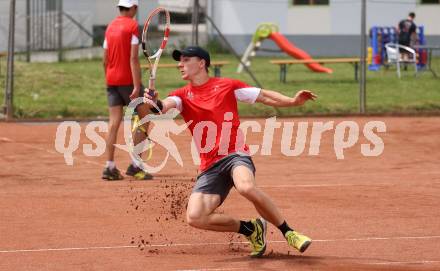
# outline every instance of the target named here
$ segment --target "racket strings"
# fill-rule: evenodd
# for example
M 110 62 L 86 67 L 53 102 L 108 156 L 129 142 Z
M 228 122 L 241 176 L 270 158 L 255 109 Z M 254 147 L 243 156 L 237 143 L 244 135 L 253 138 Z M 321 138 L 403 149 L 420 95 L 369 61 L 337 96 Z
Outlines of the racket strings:
M 145 53 L 147 57 L 151 57 L 155 55 L 161 47 L 165 36 L 167 36 L 167 30 L 169 26 L 167 15 L 165 12 L 162 11 L 157 13 L 150 17 L 148 22 L 146 22 L 146 27 L 144 27 L 143 37 L 142 35 L 144 53 Z

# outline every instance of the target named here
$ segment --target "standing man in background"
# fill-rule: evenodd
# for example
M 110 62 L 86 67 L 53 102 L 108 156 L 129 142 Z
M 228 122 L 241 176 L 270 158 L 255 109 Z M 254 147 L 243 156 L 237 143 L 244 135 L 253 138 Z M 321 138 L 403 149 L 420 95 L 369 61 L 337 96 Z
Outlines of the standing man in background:
M 120 180 L 124 178 L 117 168 L 114 161 L 115 146 L 117 139 L 117 134 L 123 115 L 123 106 L 127 106 L 131 100 L 139 97 L 143 97 L 144 89 L 141 84 L 141 74 L 140 65 L 138 57 L 139 45 L 139 31 L 137 21 L 133 19 L 137 12 L 138 4 L 138 0 L 119 0 L 118 6 L 120 15 L 113 20 L 108 26 L 105 33 L 103 63 L 105 72 L 107 88 L 107 94 L 109 109 L 109 129 L 106 141 L 106 152 L 107 160 L 102 177 L 105 180 Z M 136 161 L 134 159 L 127 169 L 126 174 L 136 178 L 146 180 L 153 177 L 144 171 L 136 165 Z M 147 138 L 148 123 L 133 132 L 133 140 L 135 146 Z M 141 104 L 135 109 L 141 118 L 149 113 L 149 107 L 145 104 Z
M 415 13 L 411 11 L 408 15 L 407 19 L 402 20 L 399 22 L 398 29 L 398 36 L 399 44 L 409 47 L 414 44 L 417 40 L 416 29 L 416 24 L 414 23 Z

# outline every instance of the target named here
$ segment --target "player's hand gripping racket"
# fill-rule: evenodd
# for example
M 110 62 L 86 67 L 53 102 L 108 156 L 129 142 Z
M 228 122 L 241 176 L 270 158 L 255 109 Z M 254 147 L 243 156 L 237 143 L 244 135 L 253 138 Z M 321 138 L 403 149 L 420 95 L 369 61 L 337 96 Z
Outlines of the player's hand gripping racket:
M 149 95 L 154 99 L 156 74 L 158 66 L 159 61 L 163 51 L 166 46 L 168 40 L 170 29 L 170 16 L 168 11 L 161 7 L 159 7 L 151 12 L 144 25 L 142 35 L 142 46 L 143 52 L 147 60 L 149 67 L 149 82 L 148 87 L 149 91 Z

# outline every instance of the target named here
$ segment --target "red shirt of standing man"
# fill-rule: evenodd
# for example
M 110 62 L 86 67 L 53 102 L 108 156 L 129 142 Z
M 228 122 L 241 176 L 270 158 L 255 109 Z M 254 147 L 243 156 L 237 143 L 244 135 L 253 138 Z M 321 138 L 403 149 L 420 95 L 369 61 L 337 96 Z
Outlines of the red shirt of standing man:
M 105 180 L 121 180 L 123 177 L 117 168 L 114 161 L 115 145 L 118 131 L 123 115 L 123 107 L 128 105 L 131 100 L 143 96 L 144 92 L 141 82 L 141 76 L 140 65 L 138 57 L 139 45 L 139 36 L 138 23 L 132 18 L 136 15 L 138 6 L 138 0 L 120 0 L 118 4 L 120 15 L 113 20 L 108 26 L 105 34 L 103 63 L 105 71 L 107 87 L 107 94 L 109 109 L 109 129 L 106 143 L 106 152 L 107 160 L 102 177 Z M 126 174 L 133 176 L 138 179 L 152 179 L 151 175 L 143 171 L 137 165 L 134 159 L 127 170 Z M 135 146 L 146 138 L 148 129 L 148 122 L 141 129 L 137 129 L 133 135 Z M 136 107 L 136 112 L 142 119 L 149 111 L 148 105 L 141 104 Z

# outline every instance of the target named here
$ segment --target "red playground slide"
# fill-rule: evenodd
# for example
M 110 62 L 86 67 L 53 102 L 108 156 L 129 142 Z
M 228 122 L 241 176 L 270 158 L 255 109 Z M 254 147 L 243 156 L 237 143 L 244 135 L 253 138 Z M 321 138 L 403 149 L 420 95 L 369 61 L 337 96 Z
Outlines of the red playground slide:
M 269 37 L 271 39 L 278 45 L 281 50 L 293 57 L 297 59 L 302 59 L 307 60 L 312 59 L 310 55 L 304 51 L 298 48 L 292 43 L 284 36 L 278 32 L 272 32 Z M 323 66 L 318 63 L 306 63 L 305 65 L 311 70 L 317 72 L 328 73 L 332 73 L 332 70 Z

